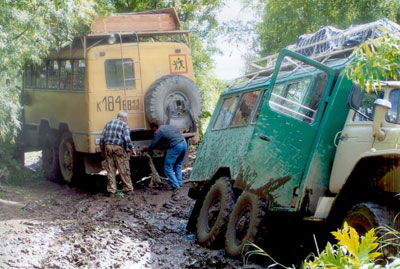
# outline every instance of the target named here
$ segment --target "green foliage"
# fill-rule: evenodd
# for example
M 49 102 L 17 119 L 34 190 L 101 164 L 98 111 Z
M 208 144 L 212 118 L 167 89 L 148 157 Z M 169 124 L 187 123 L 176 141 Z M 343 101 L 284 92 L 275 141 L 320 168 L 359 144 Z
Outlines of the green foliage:
M 338 241 L 338 245 L 327 244 L 325 250 L 317 257 L 305 261 L 303 265 L 304 268 L 359 268 L 363 266 L 372 267 L 376 258 L 382 254 L 378 252 L 373 251 L 378 247 L 377 238 L 374 234 L 374 229 L 369 230 L 365 235 L 360 237 L 355 230 L 346 223 L 345 222 L 343 228 L 337 231 L 332 233 Z
M 316 269 L 323 268 L 351 268 L 380 269 L 384 268 L 389 269 L 400 268 L 400 257 L 391 257 L 391 261 L 384 264 L 382 259 L 379 260 L 376 258 L 381 257 L 382 253 L 375 251 L 384 248 L 394 246 L 398 251 L 399 245 L 400 233 L 391 227 L 385 226 L 369 230 L 365 235 L 360 237 L 354 228 L 351 227 L 345 222 L 342 229 L 338 229 L 336 232 L 332 232 L 338 242 L 335 246 L 328 242 L 324 250 L 317 256 L 313 254 L 306 258 L 302 265 L 302 268 Z M 244 254 L 244 259 L 243 259 L 246 269 L 251 255 L 259 255 L 267 257 L 274 262 L 269 267 L 274 267 L 277 265 L 283 268 L 296 268 L 294 267 L 286 267 L 276 261 L 262 249 L 252 243 L 247 244 L 254 249 Z M 375 235 L 375 231 L 379 231 L 382 236 L 378 239 Z
M 366 90 L 368 93 L 374 86 L 374 82 L 377 82 L 378 89 L 381 89 L 380 80 L 397 80 L 400 72 L 400 42 L 396 37 L 386 34 L 374 40 L 369 40 L 360 46 L 353 52 L 354 60 L 347 66 L 345 71 L 348 78 L 359 84 L 361 88 Z
M 218 100 L 219 96 L 221 92 L 226 86 L 223 82 L 216 78 L 212 72 L 203 71 L 197 73 L 196 76 L 197 83 L 200 89 L 202 95 L 203 101 L 203 109 L 202 114 L 200 117 L 199 127 L 199 131 L 201 136 L 205 133 L 213 112 Z
M 14 155 L 13 154 L 15 150 L 15 144 L 0 141 L 0 185 L 10 185 L 14 186 L 21 187 L 29 185 L 36 184 L 41 180 L 43 180 L 43 174 L 41 170 L 33 171 L 25 167 L 18 161 L 9 157 Z
M 4 87 L 0 86 L 0 105 L 1 109 L 0 114 L 0 141 L 9 143 L 14 141 L 14 136 L 15 138 L 20 127 L 20 123 L 18 119 L 18 116 L 20 112 L 19 97 L 19 90 L 16 88 L 12 88 L 5 86 Z
M 400 17 L 400 2 L 396 0 L 386 0 L 382 1 L 370 0 L 338 0 L 334 1 L 328 0 L 288 0 L 284 1 L 278 0 L 268 0 L 261 11 L 262 22 L 257 25 L 257 30 L 258 38 L 255 43 L 255 47 L 261 46 L 260 51 L 261 56 L 269 55 L 288 45 L 295 43 L 299 35 L 317 31 L 320 27 L 330 25 L 342 29 L 352 24 L 357 24 L 369 22 L 386 17 L 397 22 Z M 266 1 L 257 1 L 261 4 Z

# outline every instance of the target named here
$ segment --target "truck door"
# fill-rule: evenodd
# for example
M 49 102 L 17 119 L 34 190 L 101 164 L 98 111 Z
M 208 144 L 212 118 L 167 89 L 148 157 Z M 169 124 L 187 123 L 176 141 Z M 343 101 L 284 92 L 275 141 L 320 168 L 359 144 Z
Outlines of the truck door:
M 274 208 L 285 210 L 294 210 L 296 191 L 302 179 L 304 171 L 307 166 L 310 154 L 313 149 L 313 141 L 317 134 L 319 126 L 334 77 L 334 71 L 330 68 L 296 53 L 283 49 L 279 56 L 269 89 L 265 96 L 256 124 L 245 161 L 244 161 L 235 184 L 239 188 L 249 190 L 271 201 L 270 205 Z

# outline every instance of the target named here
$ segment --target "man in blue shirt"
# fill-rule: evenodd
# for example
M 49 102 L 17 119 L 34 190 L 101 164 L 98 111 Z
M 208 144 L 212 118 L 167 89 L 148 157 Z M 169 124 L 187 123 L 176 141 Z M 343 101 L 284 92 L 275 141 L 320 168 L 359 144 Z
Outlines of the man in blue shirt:
M 100 141 L 100 147 L 105 158 L 105 163 L 104 167 L 107 172 L 107 177 L 108 181 L 107 186 L 107 190 L 110 196 L 115 196 L 116 188 L 116 170 L 118 169 L 123 185 L 124 191 L 129 195 L 133 195 L 133 189 L 130 172 L 129 159 L 129 153 L 134 156 L 136 153 L 133 147 L 133 144 L 130 138 L 130 129 L 127 123 L 128 119 L 128 114 L 124 111 L 119 111 L 117 118 L 107 123 L 102 133 Z
M 184 138 L 180 132 L 176 127 L 169 125 L 158 125 L 158 123 L 151 123 L 150 126 L 153 131 L 155 131 L 153 140 L 149 147 L 143 147 L 143 150 L 151 150 L 160 145 L 167 149 L 167 152 L 164 163 L 164 171 L 166 175 L 173 190 L 179 189 L 183 185 L 182 172 L 182 166 L 186 152 L 187 148 L 186 142 Z

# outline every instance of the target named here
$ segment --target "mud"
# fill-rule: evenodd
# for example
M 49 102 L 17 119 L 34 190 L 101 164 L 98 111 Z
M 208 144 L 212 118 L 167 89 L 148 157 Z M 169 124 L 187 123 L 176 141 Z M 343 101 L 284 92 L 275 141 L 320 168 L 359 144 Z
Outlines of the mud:
M 161 188 L 137 187 L 133 196 L 125 197 L 107 197 L 103 192 L 105 188 L 105 177 L 86 177 L 83 185 L 73 187 L 43 180 L 38 180 L 25 187 L 15 187 L 0 185 L 0 268 L 7 268 L 204 268 L 240 268 L 244 266 L 241 260 L 227 258 L 223 250 L 214 250 L 203 248 L 195 242 L 195 236 L 187 233 L 185 227 L 191 211 L 194 201 L 187 197 L 188 182 L 176 193 Z M 262 266 L 253 265 L 249 268 L 262 268 Z

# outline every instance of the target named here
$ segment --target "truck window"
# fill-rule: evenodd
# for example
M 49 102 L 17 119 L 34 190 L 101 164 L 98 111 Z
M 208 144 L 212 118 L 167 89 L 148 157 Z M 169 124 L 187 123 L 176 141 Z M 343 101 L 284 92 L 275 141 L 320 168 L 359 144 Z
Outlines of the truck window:
M 71 61 L 69 60 L 63 60 L 61 61 L 60 62 L 60 88 L 63 89 L 71 89 L 72 87 L 72 68 Z
M 233 114 L 237 104 L 238 96 L 235 96 L 231 97 L 225 98 L 219 112 L 214 124 L 213 128 L 214 130 L 226 128 L 228 127 Z
M 262 107 L 264 102 L 264 98 L 267 91 L 265 89 L 262 93 L 262 97 L 261 95 L 260 100 L 258 103 L 257 108 L 251 123 L 254 124 L 256 123 L 260 113 Z
M 386 116 L 386 120 L 389 122 L 398 124 L 399 122 L 400 124 L 399 105 L 398 106 L 399 98 L 400 89 L 395 89 L 393 90 L 392 90 L 389 97 L 389 101 L 390 101 L 392 106 L 388 111 Z
M 232 121 L 231 126 L 243 126 L 248 124 L 251 117 L 253 111 L 256 105 L 257 101 L 260 92 L 258 89 L 257 91 L 247 92 L 243 94 L 238 108 Z
M 36 86 L 37 88 L 46 89 L 47 87 L 47 63 L 45 60 L 42 65 L 38 67 L 38 69 L 36 75 Z
M 59 69 L 58 62 L 55 60 L 50 60 L 48 66 L 48 78 L 49 82 L 48 83 L 48 87 L 51 89 L 58 89 L 59 73 Z
M 105 71 L 107 88 L 110 89 L 131 88 L 135 88 L 134 72 L 133 59 L 123 59 L 123 63 L 121 59 L 116 59 L 114 60 L 107 60 L 105 63 Z
M 25 69 L 24 80 L 25 87 L 30 88 L 34 88 L 35 84 L 34 81 L 35 75 L 33 67 L 33 65 L 27 65 Z
M 83 60 L 73 60 L 73 89 L 78 90 L 84 90 L 84 80 L 86 67 L 85 62 L 85 60 L 81 59 Z
M 372 91 L 368 93 L 364 92 L 363 91 L 363 95 L 361 99 L 361 103 L 359 107 L 354 115 L 353 120 L 354 122 L 367 121 L 372 121 L 374 116 L 375 106 L 374 101 L 378 98 L 378 94 Z
M 315 121 L 317 113 L 328 78 L 327 73 L 320 73 L 314 77 L 306 77 L 300 80 L 285 83 L 285 85 L 281 84 L 276 84 L 272 92 L 269 102 L 271 109 L 278 112 L 311 124 Z

